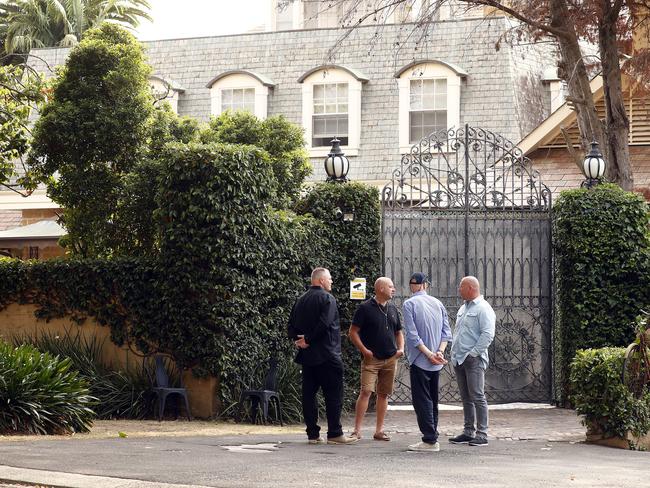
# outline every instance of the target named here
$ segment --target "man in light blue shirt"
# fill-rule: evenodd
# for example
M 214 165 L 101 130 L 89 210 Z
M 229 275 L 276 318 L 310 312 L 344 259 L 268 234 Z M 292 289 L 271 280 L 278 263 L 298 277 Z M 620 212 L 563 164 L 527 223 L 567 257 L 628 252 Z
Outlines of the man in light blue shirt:
M 439 373 L 446 362 L 444 352 L 448 342 L 452 337 L 446 310 L 441 302 L 426 292 L 428 285 L 426 277 L 423 273 L 417 272 L 412 275 L 409 286 L 413 296 L 406 300 L 403 305 L 404 328 L 406 333 L 406 350 L 410 368 L 410 377 L 412 400 L 419 427 L 422 433 L 422 441 L 409 446 L 410 451 L 439 451 L 438 434 L 438 393 Z
M 451 361 L 454 368 L 459 389 L 463 403 L 464 421 L 464 430 L 462 434 L 448 439 L 452 444 L 468 444 L 472 446 L 487 446 L 488 407 L 484 392 L 484 384 L 485 372 L 489 363 L 488 348 L 494 338 L 496 317 L 492 308 L 480 293 L 480 283 L 474 276 L 467 276 L 462 279 L 459 286 L 459 293 L 464 302 L 457 314 L 456 323 L 451 350 Z

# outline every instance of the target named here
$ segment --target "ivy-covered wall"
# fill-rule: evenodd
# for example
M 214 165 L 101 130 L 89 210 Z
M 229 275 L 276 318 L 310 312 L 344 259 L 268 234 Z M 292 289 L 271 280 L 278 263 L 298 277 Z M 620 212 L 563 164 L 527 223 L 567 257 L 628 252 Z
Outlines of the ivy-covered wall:
M 634 339 L 635 317 L 650 305 L 650 233 L 648 207 L 641 196 L 621 190 L 617 185 L 603 184 L 589 190 L 583 189 L 564 191 L 554 206 L 553 220 L 556 302 L 556 331 L 554 348 L 559 402 L 566 402 L 569 389 L 569 365 L 578 349 L 626 345 Z
M 312 267 L 328 266 L 335 280 L 334 292 L 341 308 L 342 328 L 346 334 L 356 303 L 349 300 L 349 280 L 360 275 L 372 283 L 379 275 L 379 200 L 377 190 L 360 184 L 318 184 L 297 204 L 296 212 L 276 209 L 273 205 L 275 183 L 271 163 L 256 146 L 193 143 L 170 145 L 165 149 L 164 168 L 158 185 L 156 219 L 161 228 L 160 254 L 151 258 L 74 259 L 43 262 L 0 261 L 0 309 L 11 303 L 35 303 L 38 318 L 70 317 L 81 325 L 88 316 L 111 329 L 111 339 L 118 345 L 130 344 L 141 351 L 169 353 L 181 368 L 189 368 L 198 377 L 218 376 L 220 383 L 219 395 L 225 406 L 235 403 L 242 386 L 256 386 L 270 356 L 276 356 L 289 368 L 295 352 L 285 330 L 292 302 L 306 289 Z M 358 391 L 358 356 L 347 339 L 343 337 L 348 373 L 347 404 L 352 405 Z M 346 223 L 336 217 L 335 208 L 354 209 L 355 221 Z

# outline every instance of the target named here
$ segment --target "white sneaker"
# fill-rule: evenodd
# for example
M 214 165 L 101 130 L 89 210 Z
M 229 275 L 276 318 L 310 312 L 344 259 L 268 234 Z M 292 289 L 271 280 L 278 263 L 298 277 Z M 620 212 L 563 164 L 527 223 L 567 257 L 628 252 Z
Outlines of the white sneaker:
M 312 439 L 308 439 L 308 444 L 316 445 L 317 444 L 325 444 L 326 441 L 321 437 L 317 437 L 319 438 Z
M 440 451 L 440 446 L 439 442 L 432 443 L 421 442 L 415 444 L 409 445 L 408 448 L 409 451 L 430 452 L 436 452 Z

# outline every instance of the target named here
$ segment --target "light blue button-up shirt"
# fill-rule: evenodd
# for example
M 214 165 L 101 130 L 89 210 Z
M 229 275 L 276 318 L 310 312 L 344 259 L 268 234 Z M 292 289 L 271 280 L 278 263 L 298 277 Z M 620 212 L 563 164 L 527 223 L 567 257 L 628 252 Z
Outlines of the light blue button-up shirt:
M 443 365 L 434 365 L 428 359 L 417 347 L 423 344 L 434 353 L 439 349 L 441 342 L 448 342 L 452 337 L 447 313 L 445 308 L 439 300 L 422 290 L 414 293 L 412 297 L 406 300 L 403 305 L 404 328 L 406 333 L 406 352 L 409 363 L 425 370 L 434 371 L 442 369 Z
M 488 302 L 484 300 L 482 295 L 473 300 L 465 302 L 460 308 L 457 315 L 451 351 L 451 363 L 455 366 L 463 363 L 469 354 L 474 357 L 480 356 L 486 369 L 489 363 L 488 348 L 494 338 L 496 317 L 492 308 Z

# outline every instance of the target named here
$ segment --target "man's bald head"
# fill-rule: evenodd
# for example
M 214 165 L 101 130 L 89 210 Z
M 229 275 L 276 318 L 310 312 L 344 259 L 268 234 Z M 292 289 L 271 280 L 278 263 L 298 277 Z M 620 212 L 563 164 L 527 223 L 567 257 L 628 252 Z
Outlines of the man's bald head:
M 473 300 L 480 295 L 480 286 L 479 282 L 477 278 L 473 276 L 467 276 L 462 278 L 459 286 L 459 294 L 463 300 Z
M 392 297 L 395 291 L 394 285 L 391 279 L 387 277 L 380 277 L 375 281 L 374 285 L 375 297 L 378 302 L 383 304 L 389 301 Z

